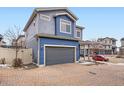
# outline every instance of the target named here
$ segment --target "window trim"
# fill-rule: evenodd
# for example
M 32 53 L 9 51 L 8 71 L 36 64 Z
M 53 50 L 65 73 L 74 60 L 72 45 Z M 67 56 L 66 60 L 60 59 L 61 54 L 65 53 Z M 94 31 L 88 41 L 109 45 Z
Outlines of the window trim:
M 80 30 L 76 30 L 76 38 L 81 38 L 81 31 Z M 77 36 L 77 32 L 80 32 L 80 37 Z
M 40 14 L 40 18 L 41 20 L 50 21 L 50 16 L 42 14 Z M 47 17 L 48 19 L 48 20 L 44 18 L 42 17 Z
M 60 32 L 68 34 L 71 34 L 72 32 L 72 27 L 71 29 L 72 26 L 71 21 L 66 20 L 62 19 L 60 19 Z M 70 32 L 62 31 L 61 27 L 62 21 L 62 20 L 66 22 L 69 22 L 70 28 Z M 67 23 L 62 23 L 65 24 Z

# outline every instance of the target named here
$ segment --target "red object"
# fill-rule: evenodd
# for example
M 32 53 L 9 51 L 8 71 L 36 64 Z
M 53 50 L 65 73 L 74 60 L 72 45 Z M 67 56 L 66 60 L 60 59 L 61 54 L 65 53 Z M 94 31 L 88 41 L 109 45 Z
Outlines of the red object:
M 103 56 L 99 55 L 96 55 L 92 57 L 93 60 L 98 61 L 109 61 L 109 59 Z

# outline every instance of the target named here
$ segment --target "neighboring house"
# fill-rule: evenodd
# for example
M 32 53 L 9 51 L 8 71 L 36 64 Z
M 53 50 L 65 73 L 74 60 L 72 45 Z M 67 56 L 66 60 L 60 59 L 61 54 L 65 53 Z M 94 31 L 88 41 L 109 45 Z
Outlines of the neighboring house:
M 82 38 L 82 31 L 84 28 L 85 27 L 77 26 L 76 25 L 76 21 L 79 19 L 67 8 L 57 8 L 59 7 L 54 8 L 50 7 L 52 8 L 36 8 L 33 12 L 26 25 L 24 29 L 25 34 L 26 38 L 26 48 L 32 48 L 33 50 L 33 59 L 36 64 L 40 66 L 40 65 L 43 66 L 55 64 L 67 63 L 71 63 L 78 62 L 80 57 L 80 47 L 79 40 L 83 39 Z
M 90 55 L 94 53 L 105 55 L 117 54 L 117 49 L 116 42 L 117 40 L 113 38 L 105 37 L 107 38 L 98 38 L 98 40 L 96 41 L 87 41 L 89 40 L 85 41 L 81 41 L 80 44 L 80 52 L 81 56 Z
M 102 43 L 104 46 L 105 50 L 105 54 L 117 54 L 117 49 L 116 42 L 117 40 L 113 38 L 107 37 L 103 38 L 98 38 L 98 40 L 97 41 Z
M 12 44 L 12 47 L 14 47 L 16 46 L 16 39 L 13 39 L 12 42 L 11 46 Z
M 96 41 L 92 41 L 86 40 L 88 41 L 80 41 L 80 52 L 81 56 L 85 56 L 92 55 L 94 53 L 101 54 L 105 54 L 104 47 L 102 43 Z
M 25 35 L 20 35 L 17 39 L 17 45 L 20 47 L 25 48 L 26 47 L 25 44 Z
M 121 41 L 121 46 L 119 51 L 119 55 L 123 56 L 124 58 L 124 38 L 122 38 Z

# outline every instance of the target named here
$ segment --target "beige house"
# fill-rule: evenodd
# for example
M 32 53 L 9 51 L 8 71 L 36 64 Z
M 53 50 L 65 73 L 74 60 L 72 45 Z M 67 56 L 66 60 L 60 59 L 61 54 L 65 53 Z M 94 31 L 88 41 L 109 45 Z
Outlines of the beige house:
M 14 40 L 13 38 L 12 42 L 12 46 L 15 47 L 16 45 L 16 41 L 17 43 L 18 48 L 19 47 L 23 47 L 24 49 L 26 45 L 25 44 L 25 35 L 21 35 L 17 38 L 17 42 L 15 38 Z
M 88 41 L 80 41 L 80 52 L 81 56 L 82 56 L 86 55 L 84 56 L 92 55 L 94 53 L 101 54 L 105 54 L 104 47 L 102 43 L 96 41 L 92 41 L 86 40 Z
M 97 41 L 102 43 L 104 47 L 105 51 L 105 54 L 117 54 L 117 50 L 116 41 L 118 41 L 114 38 L 106 37 L 104 38 L 98 38 L 98 40 Z
M 117 40 L 113 38 L 105 37 L 107 38 L 98 38 L 98 40 L 96 41 L 88 41 L 90 40 L 84 41 L 80 41 L 80 53 L 82 56 L 86 55 L 90 55 L 94 53 L 101 54 L 103 55 L 104 53 L 106 55 L 117 54 L 117 50 L 116 43 Z
M 26 47 L 25 44 L 25 35 L 20 35 L 17 39 L 17 44 L 20 48 L 21 47 L 25 48 Z

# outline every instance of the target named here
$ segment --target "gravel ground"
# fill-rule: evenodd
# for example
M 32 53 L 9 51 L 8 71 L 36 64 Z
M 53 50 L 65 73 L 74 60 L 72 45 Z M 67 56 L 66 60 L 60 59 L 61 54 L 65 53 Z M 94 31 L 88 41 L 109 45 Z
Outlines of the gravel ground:
M 8 69 L 2 68 L 0 70 L 0 85 L 6 86 L 7 85 L 13 85 L 11 86 L 22 85 L 28 86 L 27 85 L 33 86 L 32 85 L 51 85 L 49 86 L 55 85 L 53 86 L 60 85 L 67 85 L 71 86 L 76 85 L 78 86 L 79 85 L 91 86 L 96 85 L 124 85 L 124 64 L 123 66 L 113 65 L 104 65 L 106 64 L 100 65 L 95 65 L 87 66 L 79 64 L 62 64 L 60 65 L 56 65 L 39 68 L 35 68 L 27 70 L 22 69 L 18 69 L 6 68 Z
M 110 61 L 110 62 L 115 63 L 124 63 L 124 58 L 120 58 L 112 57 L 108 57 Z

